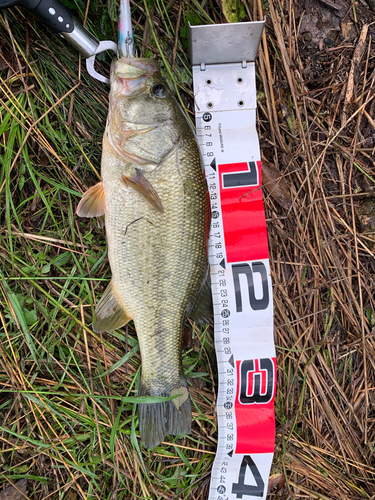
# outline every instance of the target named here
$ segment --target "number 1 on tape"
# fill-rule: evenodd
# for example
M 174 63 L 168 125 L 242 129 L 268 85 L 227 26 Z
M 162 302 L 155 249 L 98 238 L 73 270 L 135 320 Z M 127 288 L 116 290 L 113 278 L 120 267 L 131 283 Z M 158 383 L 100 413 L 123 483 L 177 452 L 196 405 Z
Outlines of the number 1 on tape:
M 274 402 L 276 383 L 276 361 L 273 334 L 273 307 L 266 225 L 261 187 L 262 179 L 259 144 L 256 128 L 255 56 L 265 22 L 245 23 L 189 27 L 189 49 L 193 72 L 197 137 L 203 158 L 211 205 L 212 221 L 208 248 L 214 308 L 215 339 L 219 376 L 217 404 L 218 426 L 218 448 L 212 471 L 209 500 L 221 500 L 266 498 L 268 478 L 273 457 L 275 438 Z

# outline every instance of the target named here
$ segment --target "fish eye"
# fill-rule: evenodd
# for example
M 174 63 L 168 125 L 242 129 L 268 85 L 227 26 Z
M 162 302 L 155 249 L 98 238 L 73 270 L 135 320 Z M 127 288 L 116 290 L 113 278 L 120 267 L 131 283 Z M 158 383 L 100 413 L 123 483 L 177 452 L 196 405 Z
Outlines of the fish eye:
M 160 84 L 155 84 L 152 88 L 152 93 L 157 97 L 161 98 L 166 97 L 166 89 L 164 85 Z

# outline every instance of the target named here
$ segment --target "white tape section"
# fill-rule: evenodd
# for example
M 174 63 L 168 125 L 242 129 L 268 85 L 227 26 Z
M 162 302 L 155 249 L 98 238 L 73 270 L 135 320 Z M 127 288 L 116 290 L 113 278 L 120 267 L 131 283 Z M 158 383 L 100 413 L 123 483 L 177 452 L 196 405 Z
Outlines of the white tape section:
M 203 159 L 211 206 L 212 217 L 208 251 L 210 264 L 214 310 L 214 330 L 219 376 L 217 407 L 219 433 L 217 453 L 212 471 L 209 500 L 253 499 L 266 497 L 268 478 L 273 457 L 275 436 L 274 402 L 276 382 L 276 361 L 273 334 L 273 307 L 266 226 L 261 187 L 261 168 L 259 144 L 255 123 L 256 111 L 255 63 L 193 66 L 197 137 Z

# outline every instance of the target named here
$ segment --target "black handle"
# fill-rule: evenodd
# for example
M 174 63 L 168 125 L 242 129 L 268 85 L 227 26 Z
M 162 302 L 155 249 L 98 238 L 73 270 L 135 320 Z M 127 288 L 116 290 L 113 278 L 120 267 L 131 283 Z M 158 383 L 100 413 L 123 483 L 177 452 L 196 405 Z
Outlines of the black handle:
M 15 6 L 15 5 L 24 7 L 35 15 L 54 32 L 59 33 L 71 33 L 74 28 L 74 21 L 71 12 L 58 0 L 0 0 L 0 9 Z
M 14 6 L 18 4 L 18 0 L 0 0 L 0 9 L 2 9 Z

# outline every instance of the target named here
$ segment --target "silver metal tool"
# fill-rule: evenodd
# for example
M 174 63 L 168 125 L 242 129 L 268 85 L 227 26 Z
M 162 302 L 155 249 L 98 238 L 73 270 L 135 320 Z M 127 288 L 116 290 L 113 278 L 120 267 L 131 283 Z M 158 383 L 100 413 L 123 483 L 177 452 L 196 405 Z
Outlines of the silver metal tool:
M 88 73 L 94 78 L 105 83 L 109 83 L 109 79 L 96 71 L 94 65 L 96 55 L 107 50 L 112 50 L 117 56 L 117 44 L 112 41 L 100 41 L 81 24 L 64 5 L 60 0 L 0 0 L 0 10 L 14 6 L 22 6 L 38 18 L 54 32 L 65 38 L 68 42 L 86 58 L 86 65 Z
M 72 32 L 61 32 L 60 35 L 65 39 L 86 58 L 86 67 L 89 74 L 94 78 L 104 83 L 109 83 L 109 79 L 95 70 L 95 59 L 97 54 L 110 50 L 114 52 L 117 56 L 117 45 L 115 42 L 108 40 L 104 41 L 100 41 L 85 28 L 84 28 L 80 22 L 73 18 L 74 22 L 74 28 Z

